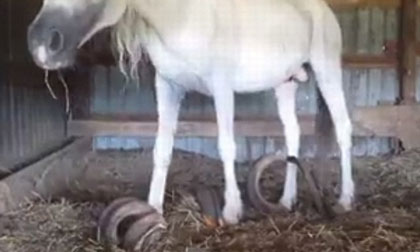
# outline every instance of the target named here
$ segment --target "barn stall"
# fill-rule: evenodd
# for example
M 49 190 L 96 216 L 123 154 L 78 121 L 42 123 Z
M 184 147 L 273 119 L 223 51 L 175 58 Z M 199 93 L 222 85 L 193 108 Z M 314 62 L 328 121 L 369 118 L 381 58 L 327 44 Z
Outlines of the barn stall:
M 211 99 L 195 93 L 189 94 L 183 104 L 168 185 L 165 217 L 169 225 L 167 231 L 147 250 L 152 251 L 263 251 L 340 251 L 416 251 L 420 249 L 419 192 L 420 129 L 419 125 L 420 73 L 418 56 L 420 52 L 418 3 L 413 0 L 369 0 L 349 1 L 330 0 L 342 28 L 344 45 L 343 60 L 345 93 L 354 126 L 353 158 L 357 197 L 354 211 L 330 220 L 322 219 L 312 207 L 309 190 L 303 179 L 299 179 L 299 203 L 292 213 L 261 216 L 245 198 L 246 217 L 240 225 L 210 229 L 202 224 L 201 211 L 190 189 L 197 183 L 222 188 L 222 167 L 217 150 L 215 113 Z M 1 214 L 0 251 L 103 251 L 103 245 L 96 240 L 95 229 L 100 213 L 111 200 L 128 194 L 146 200 L 152 165 L 152 148 L 157 127 L 153 67 L 146 62 L 140 65 L 140 79 L 136 81 L 126 80 L 117 68 L 109 49 L 109 32 L 99 34 L 81 50 L 76 67 L 62 72 L 65 86 L 57 73 L 50 73 L 47 86 L 44 73 L 33 64 L 26 48 L 26 29 L 40 7 L 41 1 L 8 1 L 0 2 L 0 30 L 4 39 L 0 40 L 0 164 L 2 180 L 0 184 L 0 208 Z M 247 173 L 257 159 L 284 147 L 282 126 L 277 117 L 274 94 L 269 92 L 236 96 L 237 172 L 244 198 Z M 304 166 L 313 168 L 330 200 L 337 196 L 339 184 L 337 150 L 329 129 L 318 127 L 318 119 L 325 116 L 313 78 L 307 83 L 301 84 L 298 91 L 297 109 L 303 134 L 301 152 Z M 278 200 L 285 175 L 278 162 L 265 176 L 263 186 L 268 198 Z M 320 154 L 319 149 L 327 150 Z

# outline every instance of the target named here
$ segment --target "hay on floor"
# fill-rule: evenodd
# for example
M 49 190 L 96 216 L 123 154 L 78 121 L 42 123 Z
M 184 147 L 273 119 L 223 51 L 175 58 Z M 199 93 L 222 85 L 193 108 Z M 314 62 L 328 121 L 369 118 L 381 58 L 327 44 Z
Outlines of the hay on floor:
M 355 161 L 355 174 L 358 185 L 357 203 L 353 212 L 344 215 L 332 221 L 327 221 L 314 216 L 313 212 L 306 210 L 310 206 L 300 204 L 295 212 L 287 215 L 263 216 L 248 212 L 247 219 L 238 225 L 211 230 L 202 225 L 199 209 L 193 197 L 185 191 L 175 186 L 168 192 L 165 217 L 169 225 L 160 242 L 148 251 L 302 251 L 420 251 L 420 150 L 413 150 L 391 158 L 374 158 Z M 29 252 L 45 251 L 80 252 L 104 251 L 103 247 L 95 241 L 96 233 L 96 220 L 106 204 L 97 202 L 93 199 L 87 203 L 74 203 L 67 201 L 28 203 L 27 207 L 0 217 L 0 251 Z

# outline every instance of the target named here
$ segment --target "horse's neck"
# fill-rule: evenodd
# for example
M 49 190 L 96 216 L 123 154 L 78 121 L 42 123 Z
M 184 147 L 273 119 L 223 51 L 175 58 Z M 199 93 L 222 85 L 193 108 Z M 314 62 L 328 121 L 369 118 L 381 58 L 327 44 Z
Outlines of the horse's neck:
M 191 0 L 129 0 L 139 13 L 144 19 L 147 24 L 157 30 L 163 32 L 167 32 L 166 30 L 172 27 L 176 27 L 176 25 L 181 23 L 185 17 L 181 6 L 183 6 L 182 3 L 187 4 Z

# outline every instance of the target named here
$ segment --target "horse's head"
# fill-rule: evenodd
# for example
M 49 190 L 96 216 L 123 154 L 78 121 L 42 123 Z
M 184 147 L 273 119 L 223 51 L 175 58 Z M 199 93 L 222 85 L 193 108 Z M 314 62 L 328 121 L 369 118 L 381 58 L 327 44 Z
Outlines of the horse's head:
M 72 65 L 74 61 L 77 49 L 81 46 L 98 31 L 114 24 L 121 18 L 126 8 L 127 0 L 44 0 L 42 8 L 35 19 L 29 27 L 27 37 L 29 50 L 36 64 L 42 68 L 52 70 L 66 67 Z

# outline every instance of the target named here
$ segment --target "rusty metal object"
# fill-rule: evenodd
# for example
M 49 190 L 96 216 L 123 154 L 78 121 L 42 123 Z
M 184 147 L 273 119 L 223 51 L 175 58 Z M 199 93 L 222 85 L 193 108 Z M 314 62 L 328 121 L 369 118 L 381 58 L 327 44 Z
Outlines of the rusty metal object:
M 254 207 L 259 210 L 265 213 L 271 213 L 288 212 L 288 209 L 279 204 L 275 204 L 267 201 L 263 196 L 260 191 L 259 185 L 259 181 L 264 170 L 269 167 L 269 165 L 276 161 L 284 160 L 284 157 L 276 154 L 270 154 L 263 157 L 257 162 L 253 168 L 249 173 L 247 184 L 248 194 L 250 200 Z M 319 213 L 327 218 L 331 218 L 335 216 L 333 208 L 327 204 L 320 188 L 312 172 L 304 168 L 300 163 L 296 157 L 287 157 L 286 162 L 295 164 L 303 175 L 310 189 L 314 202 L 316 208 Z
M 128 251 L 140 251 L 138 250 L 149 236 L 159 229 L 166 229 L 166 224 L 162 215 L 158 213 L 156 209 L 144 202 L 132 197 L 125 197 L 113 201 L 102 213 L 98 221 L 98 240 L 108 246 L 116 245 Z
M 203 221 L 206 226 L 210 228 L 215 228 L 219 226 L 224 226 L 225 224 L 222 213 L 222 201 L 217 189 L 211 187 L 205 186 L 198 186 L 195 191 L 196 199 L 201 209 L 202 213 Z

